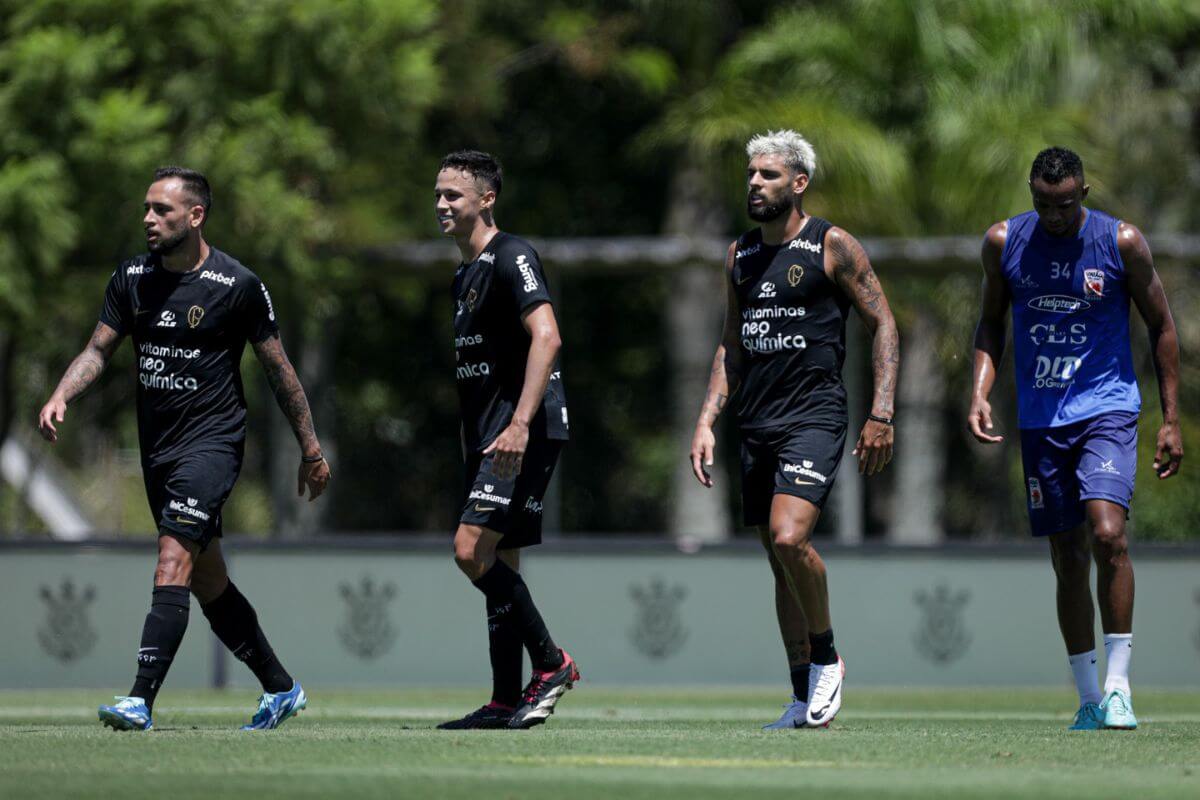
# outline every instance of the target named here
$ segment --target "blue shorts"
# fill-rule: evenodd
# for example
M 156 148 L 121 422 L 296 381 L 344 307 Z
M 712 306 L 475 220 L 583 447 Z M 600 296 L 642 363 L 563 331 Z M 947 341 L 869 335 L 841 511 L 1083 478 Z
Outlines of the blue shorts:
M 1138 414 L 1134 412 L 1107 412 L 1093 418 L 1058 427 L 1021 430 L 1022 456 L 1031 529 L 1034 536 L 1045 536 L 1073 528 L 1085 522 L 1085 500 L 1102 499 L 1121 505 L 1128 511 L 1133 495 L 1136 464 Z

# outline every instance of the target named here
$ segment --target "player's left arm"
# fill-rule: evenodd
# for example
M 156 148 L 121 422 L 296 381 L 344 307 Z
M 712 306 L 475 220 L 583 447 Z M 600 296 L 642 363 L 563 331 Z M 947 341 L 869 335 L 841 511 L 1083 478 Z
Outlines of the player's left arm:
M 561 339 L 553 307 L 550 302 L 541 302 L 522 313 L 522 325 L 531 338 L 522 390 L 510 423 L 492 443 L 484 450 L 484 454 L 495 453 L 493 468 L 498 478 L 507 479 L 519 474 L 524 453 L 528 445 L 529 427 L 540 407 L 561 347 Z
M 861 432 L 853 453 L 858 456 L 860 473 L 870 475 L 880 472 L 893 458 L 894 428 L 891 422 L 894 416 L 894 400 L 899 368 L 899 337 L 895 321 L 879 281 L 861 244 L 844 230 L 834 227 L 826 234 L 825 271 L 850 299 L 873 337 L 872 358 L 874 389 L 871 413 Z
M 1150 247 L 1137 227 L 1127 223 L 1120 223 L 1118 230 L 1118 247 L 1125 266 L 1128 291 L 1148 328 L 1152 356 L 1158 382 L 1163 421 L 1157 436 L 1154 467 L 1160 479 L 1169 478 L 1179 471 L 1183 453 L 1183 447 L 1178 408 L 1180 361 L 1177 333 L 1164 288 L 1154 267 Z
M 298 495 L 303 496 L 305 487 L 309 489 L 309 501 L 315 500 L 325 489 L 331 477 L 331 472 L 317 437 L 306 395 L 293 366 L 287 356 L 278 333 L 273 333 L 266 338 L 251 345 L 263 368 L 269 384 L 280 408 L 289 422 L 302 451 L 302 457 L 298 474 Z

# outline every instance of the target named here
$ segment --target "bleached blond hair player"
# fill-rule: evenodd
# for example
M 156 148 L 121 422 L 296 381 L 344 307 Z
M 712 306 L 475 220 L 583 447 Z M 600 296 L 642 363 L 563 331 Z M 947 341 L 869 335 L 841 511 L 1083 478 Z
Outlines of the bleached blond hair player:
M 804 173 L 810 182 L 815 175 L 817 167 L 817 161 L 814 148 L 805 138 L 795 131 L 786 129 L 755 135 L 746 144 L 746 155 L 752 160 L 761 156 L 778 156 L 783 158 L 785 165 L 795 172 Z
M 894 396 L 899 362 L 897 329 L 884 294 L 862 247 L 849 233 L 803 211 L 803 199 L 818 164 L 813 146 L 796 131 L 782 130 L 752 137 L 747 144 L 747 213 L 759 225 L 730 244 L 726 261 L 726 318 L 689 456 L 696 477 L 706 488 L 714 485 L 707 468 L 712 465 L 715 442 L 713 427 L 729 398 L 737 391 L 745 524 L 758 526 L 775 578 L 776 611 L 792 674 L 793 698 L 780 719 L 767 728 L 825 727 L 841 708 L 844 665 L 834 646 L 825 566 L 812 543 L 812 532 L 838 472 L 848 424 L 847 398 L 841 375 L 845 352 L 845 326 L 850 306 L 854 306 L 873 336 L 874 391 L 871 410 L 854 447 L 860 472 L 870 475 L 881 471 L 892 457 Z

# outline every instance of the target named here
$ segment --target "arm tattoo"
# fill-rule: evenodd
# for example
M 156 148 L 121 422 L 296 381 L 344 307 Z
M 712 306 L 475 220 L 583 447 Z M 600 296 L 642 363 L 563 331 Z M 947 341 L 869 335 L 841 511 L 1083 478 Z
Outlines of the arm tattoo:
M 709 385 L 701 410 L 699 422 L 713 425 L 723 411 L 732 392 L 736 390 L 738 382 L 736 374 L 731 371 L 731 363 L 720 347 L 714 359 Z
M 56 388 L 56 392 L 68 403 L 82 394 L 93 384 L 105 368 L 121 337 L 112 329 L 100 322 L 87 345 L 70 364 Z
M 873 410 L 891 416 L 894 410 L 894 402 L 899 366 L 899 338 L 895 322 L 879 281 L 861 244 L 847 233 L 839 232 L 828 237 L 829 249 L 834 261 L 834 275 L 837 283 L 853 302 L 873 335 L 872 362 L 875 391 Z
M 877 318 L 886 306 L 886 301 L 876 275 L 871 267 L 867 256 L 859 242 L 845 233 L 830 238 L 830 249 L 834 259 L 835 278 L 843 290 L 853 300 L 868 324 L 874 327 Z
M 280 338 L 276 334 L 253 346 L 262 364 L 269 384 L 280 408 L 289 422 L 301 448 L 307 454 L 314 454 L 320 450 L 307 398 L 293 367 L 284 352 Z

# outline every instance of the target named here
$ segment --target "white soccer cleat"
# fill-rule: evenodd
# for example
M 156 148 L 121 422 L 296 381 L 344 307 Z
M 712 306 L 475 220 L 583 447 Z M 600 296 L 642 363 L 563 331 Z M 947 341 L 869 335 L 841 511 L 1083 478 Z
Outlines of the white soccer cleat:
M 806 717 L 808 727 L 827 727 L 837 714 L 842 704 L 842 687 L 845 671 L 844 661 L 839 657 L 835 664 L 823 665 L 811 664 L 809 676 L 809 701 Z
M 763 730 L 786 730 L 807 727 L 807 703 L 799 700 L 793 695 L 792 702 L 784 707 L 784 712 L 778 720 L 763 726 Z

